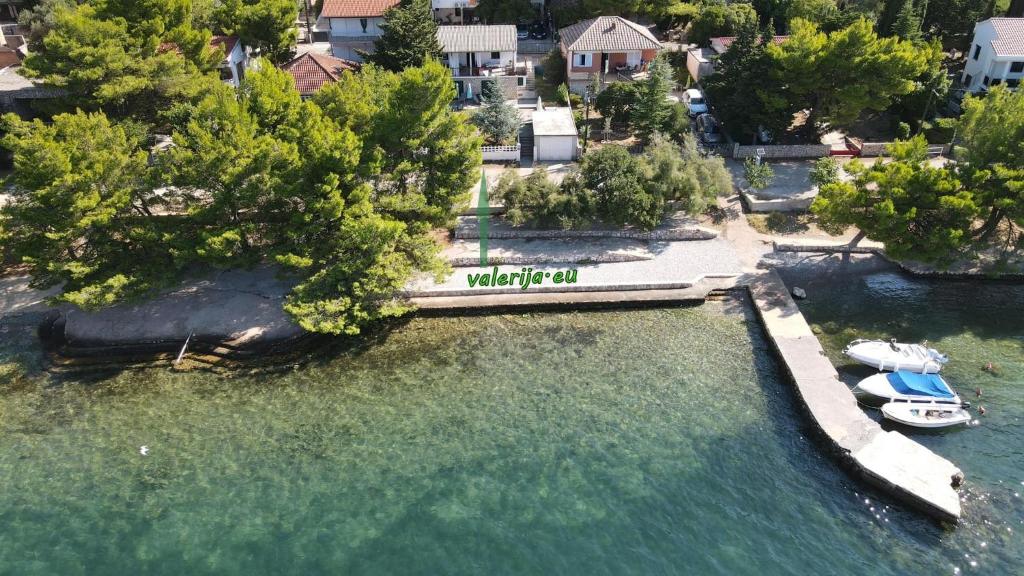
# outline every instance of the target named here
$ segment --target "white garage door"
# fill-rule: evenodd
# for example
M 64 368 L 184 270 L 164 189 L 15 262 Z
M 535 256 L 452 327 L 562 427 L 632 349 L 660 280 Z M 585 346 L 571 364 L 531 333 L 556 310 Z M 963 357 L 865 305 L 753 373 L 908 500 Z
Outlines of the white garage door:
M 568 136 L 543 136 L 535 138 L 535 144 L 538 148 L 537 153 L 537 161 L 570 161 L 574 159 L 575 151 L 575 138 Z

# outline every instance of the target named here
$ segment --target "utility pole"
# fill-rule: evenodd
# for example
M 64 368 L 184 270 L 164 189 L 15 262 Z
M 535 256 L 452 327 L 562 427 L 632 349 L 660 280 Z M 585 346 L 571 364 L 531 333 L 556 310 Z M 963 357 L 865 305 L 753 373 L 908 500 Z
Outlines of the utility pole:
M 584 130 L 583 153 L 585 154 L 587 150 L 587 146 L 589 138 L 589 118 L 590 96 L 590 90 L 588 86 L 584 91 L 585 116 L 584 121 Z
M 311 14 L 312 9 L 309 0 L 303 0 L 305 8 L 305 17 L 307 32 L 307 43 L 313 43 L 312 31 Z

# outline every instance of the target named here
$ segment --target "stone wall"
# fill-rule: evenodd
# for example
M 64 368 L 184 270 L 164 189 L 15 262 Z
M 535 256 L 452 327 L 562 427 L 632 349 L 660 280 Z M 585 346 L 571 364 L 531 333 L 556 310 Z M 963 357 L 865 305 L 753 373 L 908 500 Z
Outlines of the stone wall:
M 733 147 L 733 158 L 739 159 L 756 157 L 759 149 L 765 151 L 761 158 L 770 159 L 801 158 L 818 158 L 829 156 L 831 147 L 823 144 L 793 145 L 741 145 L 737 143 Z
M 718 235 L 716 231 L 710 229 L 696 228 L 656 230 L 647 232 L 638 230 L 545 230 L 518 228 L 501 230 L 492 228 L 488 233 L 488 239 L 567 239 L 590 238 L 616 238 L 646 241 L 673 241 L 706 240 L 715 239 Z M 480 238 L 478 228 L 475 224 L 456 227 L 454 238 L 461 240 L 475 240 Z

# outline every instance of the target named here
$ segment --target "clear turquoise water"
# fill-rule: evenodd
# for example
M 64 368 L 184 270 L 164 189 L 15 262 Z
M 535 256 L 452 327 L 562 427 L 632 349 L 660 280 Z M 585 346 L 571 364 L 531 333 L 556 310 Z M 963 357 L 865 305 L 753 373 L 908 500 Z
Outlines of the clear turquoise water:
M 1024 491 L 1020 449 L 1022 399 L 1008 391 L 1013 382 L 987 384 L 993 413 L 977 428 L 937 437 L 938 448 L 961 463 L 971 481 L 967 522 L 952 532 L 886 501 L 846 476 L 817 446 L 746 304 L 730 301 L 688 308 L 413 319 L 355 350 L 322 350 L 314 360 L 283 374 L 222 376 L 153 369 L 89 378 L 53 378 L 32 371 L 39 361 L 27 330 L 0 329 L 0 376 L 0 574 L 653 574 L 944 574 L 977 560 L 979 572 L 1018 574 L 1024 557 L 1022 507 L 1012 491 Z M 1005 353 L 1006 374 L 1021 368 L 1020 340 L 990 335 L 981 342 Z M 959 445 L 1000 457 L 961 458 Z M 1014 441 L 1017 452 L 996 447 Z

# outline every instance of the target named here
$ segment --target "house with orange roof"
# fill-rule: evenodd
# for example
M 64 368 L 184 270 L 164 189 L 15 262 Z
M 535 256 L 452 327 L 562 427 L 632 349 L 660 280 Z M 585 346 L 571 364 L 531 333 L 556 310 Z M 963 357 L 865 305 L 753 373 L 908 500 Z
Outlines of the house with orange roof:
M 363 58 L 359 52 L 372 53 L 374 49 L 374 42 L 383 34 L 380 25 L 384 19 L 384 12 L 399 4 L 399 0 L 325 0 L 317 24 L 317 30 L 326 31 L 331 47 L 331 52 L 334 57 L 354 62 L 362 62 Z
M 317 92 L 324 86 L 338 81 L 344 72 L 357 72 L 360 67 L 359 63 L 337 58 L 328 55 L 309 52 L 299 56 L 282 66 L 281 69 L 287 72 L 294 78 L 296 86 L 303 98 L 308 98 Z

